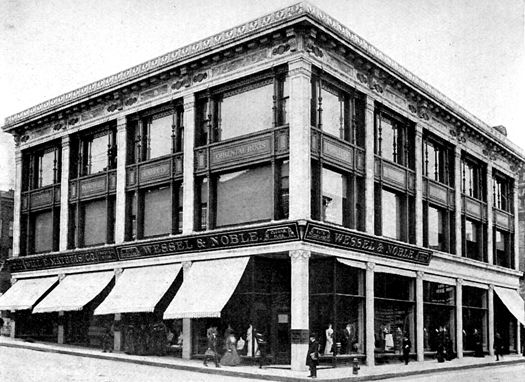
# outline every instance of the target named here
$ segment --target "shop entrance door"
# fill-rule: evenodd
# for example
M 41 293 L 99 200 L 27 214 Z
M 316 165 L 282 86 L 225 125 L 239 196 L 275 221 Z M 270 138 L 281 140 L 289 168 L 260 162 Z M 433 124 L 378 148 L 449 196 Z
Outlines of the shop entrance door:
M 290 313 L 288 309 L 282 309 L 277 311 L 274 317 L 274 322 L 272 326 L 275 328 L 275 337 L 273 353 L 275 357 L 274 363 L 279 364 L 288 364 L 291 362 L 290 335 Z

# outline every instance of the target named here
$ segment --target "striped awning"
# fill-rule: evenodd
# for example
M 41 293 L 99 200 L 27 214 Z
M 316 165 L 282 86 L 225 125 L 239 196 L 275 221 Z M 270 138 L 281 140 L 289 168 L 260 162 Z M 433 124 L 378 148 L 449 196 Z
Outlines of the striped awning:
M 18 310 L 31 309 L 38 299 L 44 295 L 58 280 L 57 275 L 52 277 L 35 278 L 25 279 L 20 279 L 0 297 L 0 310 L 5 310 L 14 311 Z
M 84 306 L 94 299 L 107 286 L 114 276 L 114 272 L 104 272 L 84 273 L 68 275 L 37 305 L 33 308 L 33 313 L 41 313 L 63 311 L 77 311 L 82 310 Z
M 125 269 L 115 282 L 115 286 L 103 302 L 95 309 L 94 314 L 99 315 L 121 313 L 144 312 L 153 312 L 156 306 L 160 300 L 168 290 L 181 270 L 181 264 L 170 264 L 168 265 L 163 265 Z
M 234 292 L 240 280 L 249 261 L 249 257 L 243 257 L 241 258 L 235 258 L 196 262 L 192 265 L 188 272 L 184 274 L 184 280 L 181 287 L 164 313 L 164 319 L 187 318 L 220 317 L 222 310 Z

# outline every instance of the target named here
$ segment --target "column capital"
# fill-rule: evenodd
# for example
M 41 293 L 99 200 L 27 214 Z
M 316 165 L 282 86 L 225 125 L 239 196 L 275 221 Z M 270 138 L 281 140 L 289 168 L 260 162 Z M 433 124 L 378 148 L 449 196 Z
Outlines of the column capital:
M 457 278 L 456 281 L 457 286 L 462 286 L 464 281 L 463 278 Z
M 186 101 L 186 96 L 184 99 L 183 107 L 185 111 L 190 109 L 194 109 L 196 104 L 195 100 L 194 99 Z
M 491 293 L 492 292 L 494 291 L 494 284 L 489 284 L 488 289 Z
M 415 126 L 416 130 L 416 134 L 418 137 L 422 137 L 423 133 L 423 125 L 420 123 L 416 123 Z
M 461 158 L 459 157 L 461 157 L 461 153 L 462 149 L 460 145 L 456 145 L 455 147 L 454 145 L 454 153 L 455 157 Z
M 189 271 L 192 265 L 192 261 L 183 261 L 182 264 L 183 272 L 185 273 Z
M 376 266 L 377 265 L 373 262 L 367 262 L 366 265 L 366 270 L 369 271 L 374 271 Z
M 18 148 L 15 152 L 15 162 L 17 163 L 21 163 L 22 161 L 23 156 L 22 155 L 22 151 L 19 149 Z
M 425 273 L 422 271 L 417 271 L 416 274 L 416 279 L 419 280 L 423 280 Z
M 292 262 L 297 261 L 304 261 L 308 260 L 311 256 L 311 252 L 306 250 L 291 250 L 290 252 L 289 250 L 289 255 L 292 261 Z
M 66 275 L 64 273 L 60 273 L 58 276 L 58 281 L 61 282 L 65 279 Z
M 13 276 L 10 280 L 11 286 L 12 286 L 16 283 L 18 279 L 14 277 Z
M 299 76 L 303 76 L 310 77 L 311 75 L 311 63 L 302 57 L 301 57 L 289 62 L 289 68 L 288 73 L 289 77 Z
M 121 268 L 115 268 L 114 271 L 114 273 L 117 280 L 121 275 L 123 271 L 123 269 Z
M 70 135 L 64 135 L 63 137 L 62 135 L 61 142 L 62 148 L 69 147 L 71 139 L 70 140 Z
M 365 106 L 366 110 L 371 111 L 375 111 L 375 103 L 376 99 L 372 96 L 368 94 L 366 94 L 366 104 Z

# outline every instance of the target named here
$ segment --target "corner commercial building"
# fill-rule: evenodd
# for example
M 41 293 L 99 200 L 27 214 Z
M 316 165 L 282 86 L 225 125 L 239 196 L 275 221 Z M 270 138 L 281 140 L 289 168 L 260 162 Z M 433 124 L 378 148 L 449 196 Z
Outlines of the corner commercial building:
M 505 127 L 490 127 L 405 69 L 319 9 L 303 1 L 159 57 L 46 102 L 7 118 L 3 128 L 17 140 L 14 242 L 10 265 L 15 282 L 0 304 L 17 323 L 12 334 L 86 345 L 104 323 L 114 322 L 116 350 L 128 348 L 130 327 L 144 327 L 161 317 L 182 334 L 182 358 L 202 355 L 206 349 L 206 328 L 216 324 L 221 332 L 230 324 L 239 338 L 254 328 L 266 334 L 273 362 L 290 363 L 293 369 L 303 369 L 309 331 L 317 332 L 327 358 L 336 352 L 336 359 L 359 357 L 371 365 L 398 357 L 402 335 L 412 338 L 412 355 L 421 361 L 444 340 L 460 357 L 472 355 L 478 341 L 492 355 L 495 331 L 502 334 L 508 351 L 519 352 L 519 321 L 524 324 L 523 302 L 517 292 L 520 277 L 518 244 L 517 173 L 525 158 L 523 152 L 506 138 Z M 334 331 L 334 348 L 325 350 L 324 336 L 330 324 Z

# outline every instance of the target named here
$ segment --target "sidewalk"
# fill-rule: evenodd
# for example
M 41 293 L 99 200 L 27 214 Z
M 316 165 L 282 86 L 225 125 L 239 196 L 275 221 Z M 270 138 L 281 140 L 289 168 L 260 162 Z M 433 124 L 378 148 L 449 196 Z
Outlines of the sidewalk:
M 104 353 L 96 349 L 46 343 L 33 343 L 5 337 L 0 337 L 0 346 L 23 348 L 38 351 L 66 354 L 125 362 L 197 372 L 220 375 L 241 377 L 254 380 L 289 381 L 299 381 L 312 380 L 307 377 L 308 371 L 301 372 L 291 371 L 289 366 L 274 365 L 260 370 L 257 366 L 243 366 L 214 368 L 214 366 L 204 367 L 201 361 L 195 360 L 184 360 L 167 356 L 163 357 L 153 356 L 138 356 L 121 353 Z M 321 366 L 318 370 L 318 380 L 327 381 L 358 381 L 381 380 L 397 377 L 435 373 L 464 369 L 520 363 L 525 363 L 525 357 L 514 355 L 506 355 L 503 361 L 496 362 L 494 357 L 487 356 L 483 358 L 466 357 L 461 360 L 457 359 L 443 363 L 432 360 L 421 362 L 412 362 L 407 365 L 399 363 L 382 365 L 374 367 L 368 367 L 362 364 L 357 377 L 352 375 L 352 369 L 350 365 L 333 368 Z

